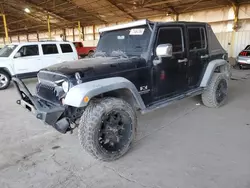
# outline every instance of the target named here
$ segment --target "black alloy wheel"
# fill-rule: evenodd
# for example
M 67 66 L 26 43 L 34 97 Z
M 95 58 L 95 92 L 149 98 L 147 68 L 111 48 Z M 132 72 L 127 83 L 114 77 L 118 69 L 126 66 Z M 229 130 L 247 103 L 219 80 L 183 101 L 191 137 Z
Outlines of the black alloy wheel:
M 222 103 L 225 99 L 227 96 L 227 91 L 228 93 L 227 88 L 227 84 L 226 80 L 223 79 L 222 81 L 221 79 L 217 87 L 216 92 L 216 100 L 218 104 Z
M 102 119 L 102 120 L 98 135 L 99 141 L 99 145 L 104 152 L 113 154 L 117 152 L 119 152 L 125 147 L 126 147 L 130 140 L 133 131 L 131 117 L 130 119 L 129 114 L 122 110 L 115 109 L 117 110 L 113 110 L 107 114 L 106 113 Z

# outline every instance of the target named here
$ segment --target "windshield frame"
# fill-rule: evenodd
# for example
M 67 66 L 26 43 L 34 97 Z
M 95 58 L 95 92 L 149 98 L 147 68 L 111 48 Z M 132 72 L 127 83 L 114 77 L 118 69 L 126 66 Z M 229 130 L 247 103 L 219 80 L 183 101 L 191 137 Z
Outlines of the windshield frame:
M 100 33 L 100 38 L 97 46 L 96 49 L 95 53 L 101 53 L 105 54 L 104 57 L 107 57 L 105 52 L 101 51 L 101 50 L 102 49 L 98 50 L 101 44 L 103 35 L 104 35 L 111 32 L 121 31 L 131 29 L 135 28 L 133 29 L 144 27 L 148 29 L 149 41 L 148 39 L 147 48 L 146 46 L 145 51 L 141 52 L 141 55 L 136 56 L 136 55 L 134 56 L 128 55 L 129 57 L 127 58 L 134 57 L 143 58 L 147 60 L 148 60 L 148 54 L 150 53 L 151 47 L 152 39 L 154 35 L 154 29 L 156 24 L 150 23 L 146 23 L 148 24 L 136 26 L 124 28 L 115 30 L 107 31 Z M 96 57 L 98 57 L 97 55 Z M 113 57 L 112 55 L 111 57 Z
M 14 52 L 15 52 L 18 47 L 18 45 L 16 44 L 8 44 L 10 45 L 5 45 L 0 51 L 0 58 L 7 58 L 11 57 Z M 11 47 L 12 45 L 13 47 L 12 51 L 9 51 L 11 52 L 6 55 L 1 55 L 1 51 L 3 53 L 2 51 L 6 49 Z

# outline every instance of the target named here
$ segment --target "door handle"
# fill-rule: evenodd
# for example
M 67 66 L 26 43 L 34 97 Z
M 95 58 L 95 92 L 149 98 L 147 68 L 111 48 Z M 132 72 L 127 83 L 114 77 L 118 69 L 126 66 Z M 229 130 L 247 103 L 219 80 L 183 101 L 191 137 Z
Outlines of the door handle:
M 201 59 L 205 59 L 209 58 L 209 55 L 206 54 L 206 55 L 200 57 Z
M 182 59 L 180 59 L 179 58 L 178 63 L 184 63 L 188 62 L 188 59 L 186 58 Z

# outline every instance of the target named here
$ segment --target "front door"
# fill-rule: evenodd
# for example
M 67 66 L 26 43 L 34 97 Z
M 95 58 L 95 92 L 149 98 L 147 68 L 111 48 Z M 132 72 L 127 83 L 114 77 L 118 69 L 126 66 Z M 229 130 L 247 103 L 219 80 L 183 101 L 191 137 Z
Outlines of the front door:
M 186 76 L 187 68 L 187 56 L 184 37 L 184 26 L 167 26 L 165 27 L 160 27 L 158 30 L 156 43 L 155 48 L 161 44 L 168 44 L 166 43 L 172 44 L 173 48 L 173 53 L 172 57 L 162 57 L 162 62 L 154 67 L 155 73 L 155 82 L 156 86 L 155 88 L 156 92 L 155 98 L 159 99 L 175 95 L 184 91 L 187 90 L 187 74 Z
M 35 77 L 41 66 L 42 62 L 41 63 L 41 58 L 39 53 L 39 49 L 38 45 L 24 45 L 18 50 L 17 54 L 19 54 L 19 56 L 15 56 L 13 60 L 15 74 L 20 76 L 21 77 L 26 78 L 31 77 Z
M 208 55 L 207 42 L 205 30 L 205 27 L 192 25 L 194 26 L 189 26 L 187 27 L 188 33 L 189 52 L 188 73 L 188 84 L 190 89 L 198 87 L 201 80 L 201 78 L 208 62 L 209 57 Z

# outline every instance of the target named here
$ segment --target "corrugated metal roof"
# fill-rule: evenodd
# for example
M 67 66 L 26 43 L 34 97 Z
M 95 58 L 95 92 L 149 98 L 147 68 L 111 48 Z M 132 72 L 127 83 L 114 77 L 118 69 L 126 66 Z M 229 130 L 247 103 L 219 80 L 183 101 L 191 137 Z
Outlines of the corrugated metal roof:
M 47 16 L 50 15 L 51 25 L 51 29 L 73 27 L 77 27 L 77 21 L 81 21 L 81 26 L 106 24 L 124 21 L 138 20 L 150 17 L 161 16 L 190 12 L 212 8 L 219 8 L 227 6 L 232 6 L 233 2 L 240 4 L 249 3 L 249 0 L 187 0 L 183 1 L 179 0 L 6 0 L 0 0 L 2 14 L 6 15 L 9 32 L 10 36 L 19 33 L 26 33 L 47 30 Z M 4 36 L 4 29 L 2 19 L 0 19 L 0 35 Z M 23 10 L 27 7 L 31 13 L 27 13 Z

